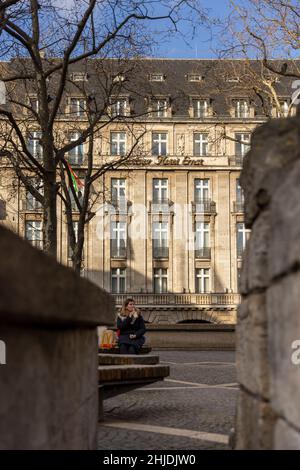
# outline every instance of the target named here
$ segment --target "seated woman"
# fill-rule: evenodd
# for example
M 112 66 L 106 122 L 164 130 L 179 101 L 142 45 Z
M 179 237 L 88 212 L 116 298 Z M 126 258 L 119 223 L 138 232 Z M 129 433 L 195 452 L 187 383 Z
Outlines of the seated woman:
M 145 342 L 145 339 L 144 335 L 146 330 L 144 320 L 139 310 L 135 307 L 135 303 L 132 298 L 128 298 L 124 302 L 120 312 L 117 319 L 117 327 L 119 331 L 118 343 L 120 348 L 120 354 L 137 354 Z

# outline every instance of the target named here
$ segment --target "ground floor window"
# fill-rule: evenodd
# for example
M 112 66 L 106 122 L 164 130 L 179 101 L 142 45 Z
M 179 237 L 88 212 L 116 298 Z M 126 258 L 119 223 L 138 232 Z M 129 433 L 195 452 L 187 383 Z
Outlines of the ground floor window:
M 210 269 L 208 268 L 199 268 L 201 269 L 196 269 L 196 293 L 206 293 L 210 292 Z
M 159 294 L 160 293 L 167 293 L 168 289 L 168 273 L 166 268 L 155 268 L 154 271 L 154 292 Z
M 126 287 L 126 268 L 112 268 L 111 273 L 111 292 L 114 293 L 125 293 Z

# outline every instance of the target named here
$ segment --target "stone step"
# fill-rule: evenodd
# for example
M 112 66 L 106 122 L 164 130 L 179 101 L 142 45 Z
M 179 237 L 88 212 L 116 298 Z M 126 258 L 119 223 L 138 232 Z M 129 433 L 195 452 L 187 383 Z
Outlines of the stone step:
M 139 382 L 146 381 L 146 382 L 154 380 L 154 381 L 161 380 L 169 375 L 170 371 L 169 366 L 159 365 L 146 365 L 136 364 L 134 365 L 122 365 L 102 366 L 98 367 L 98 371 L 99 385 L 114 384 L 127 382 Z
M 98 356 L 98 362 L 99 366 L 122 365 L 138 364 L 149 365 L 154 365 L 159 363 L 159 356 L 149 355 L 130 355 L 110 354 L 106 353 L 104 354 L 100 353 Z
M 115 346 L 111 348 L 99 348 L 99 353 L 104 354 L 120 354 L 120 350 L 118 346 Z M 150 353 L 152 349 L 150 346 L 142 346 L 142 347 L 139 352 L 139 355 L 142 355 Z

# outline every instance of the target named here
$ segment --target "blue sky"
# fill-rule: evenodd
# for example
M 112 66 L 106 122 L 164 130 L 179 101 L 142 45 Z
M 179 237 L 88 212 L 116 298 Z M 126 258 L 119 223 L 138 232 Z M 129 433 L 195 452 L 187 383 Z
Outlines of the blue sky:
M 180 28 L 183 34 L 187 33 L 187 38 L 186 42 L 180 34 L 175 34 L 167 41 L 165 41 L 156 48 L 155 55 L 159 57 L 176 58 L 212 58 L 217 57 L 213 49 L 217 46 L 216 37 L 208 28 L 199 25 L 194 39 L 189 38 L 188 34 L 190 31 L 190 23 L 181 23 Z M 229 0 L 202 0 L 203 6 L 208 9 L 212 17 L 222 20 L 229 12 Z

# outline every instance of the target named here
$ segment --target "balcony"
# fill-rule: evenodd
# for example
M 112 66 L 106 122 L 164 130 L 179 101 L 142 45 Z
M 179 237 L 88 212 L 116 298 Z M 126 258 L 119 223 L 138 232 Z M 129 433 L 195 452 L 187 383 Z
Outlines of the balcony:
M 244 251 L 244 247 L 238 246 L 237 247 L 237 256 L 238 258 L 242 258 L 243 256 Z
M 68 157 L 67 155 L 67 160 L 70 165 L 73 166 L 78 166 L 82 165 L 84 160 L 84 156 L 82 153 L 76 154 L 71 154 L 69 153 Z
M 236 213 L 244 213 L 244 202 L 242 201 L 234 201 L 233 204 L 233 212 Z
M 30 199 L 21 200 L 20 209 L 21 211 L 36 212 L 41 212 L 43 208 L 41 203 L 35 199 L 34 198 L 30 198 Z
M 195 258 L 198 259 L 210 259 L 211 257 L 211 248 L 205 247 L 199 249 L 195 249 Z
M 112 198 L 111 200 L 111 204 L 117 212 L 128 214 L 128 210 L 132 203 L 125 198 L 121 197 L 123 198 Z
M 120 259 L 118 258 L 125 259 L 127 258 L 127 247 L 123 246 L 117 246 L 113 244 L 111 246 L 111 250 L 110 257 L 114 259 Z
M 191 294 L 175 293 L 157 294 L 149 293 L 145 294 L 141 293 L 129 293 L 135 299 L 135 303 L 139 306 L 154 306 L 158 305 L 175 306 L 189 306 L 210 307 L 221 306 L 225 307 L 238 305 L 240 303 L 241 299 L 240 295 L 236 293 L 219 293 Z M 128 293 L 124 294 L 113 294 L 117 306 L 121 306 L 128 296 Z
M 168 213 L 170 212 L 170 208 L 173 204 L 174 203 L 167 198 L 154 198 L 150 203 L 150 212 L 155 213 Z
M 243 166 L 243 162 L 244 156 L 240 155 L 235 155 L 237 156 L 233 156 L 229 157 L 229 165 L 232 166 L 236 166 L 241 167 Z
M 0 199 L 0 220 L 5 220 L 7 216 L 6 207 L 6 201 Z
M 28 239 L 27 240 L 30 244 L 36 248 L 40 249 L 41 251 L 43 248 L 43 240 L 33 239 L 35 240 Z
M 169 248 L 167 247 L 153 247 L 153 258 L 156 259 L 165 258 L 169 258 Z
M 216 204 L 215 202 L 210 200 L 211 199 L 201 199 L 199 198 L 192 202 L 192 211 L 195 213 L 205 214 L 205 213 L 209 214 L 216 213 Z

